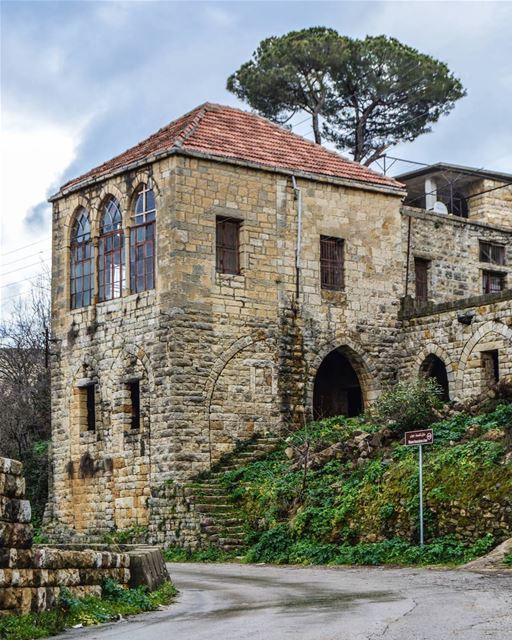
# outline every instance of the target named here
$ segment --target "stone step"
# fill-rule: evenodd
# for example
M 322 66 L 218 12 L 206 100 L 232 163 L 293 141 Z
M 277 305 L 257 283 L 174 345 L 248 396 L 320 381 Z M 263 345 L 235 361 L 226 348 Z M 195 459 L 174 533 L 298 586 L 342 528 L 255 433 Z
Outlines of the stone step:
M 191 495 L 190 497 L 194 499 L 196 502 L 200 502 L 203 504 L 219 504 L 224 505 L 229 504 L 229 499 L 227 495 L 220 495 L 222 494 L 214 495 L 210 495 L 203 494 L 199 495 Z
M 219 514 L 223 513 L 236 514 L 232 504 L 212 504 L 202 503 L 195 505 L 197 511 L 204 513 L 214 513 Z
M 238 546 L 242 547 L 243 545 L 242 540 L 237 538 L 225 537 L 227 538 L 219 538 L 219 543 L 224 547 L 231 545 L 234 546 Z
M 243 526 L 234 526 L 236 525 L 228 526 L 224 526 L 220 523 L 216 524 L 210 524 L 202 526 L 202 530 L 208 533 L 213 532 L 211 533 L 224 532 L 228 533 L 231 535 L 239 534 L 243 536 L 245 533 Z

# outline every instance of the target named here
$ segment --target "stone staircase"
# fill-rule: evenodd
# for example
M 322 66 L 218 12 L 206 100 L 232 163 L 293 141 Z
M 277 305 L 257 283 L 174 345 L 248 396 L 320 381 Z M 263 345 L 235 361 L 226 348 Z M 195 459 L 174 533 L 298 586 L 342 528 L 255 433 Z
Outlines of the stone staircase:
M 222 476 L 227 472 L 237 469 L 261 458 L 275 450 L 281 441 L 278 437 L 264 436 L 251 441 L 219 462 L 209 474 L 203 479 L 198 478 L 185 485 L 185 491 L 189 499 L 193 501 L 195 511 L 200 514 L 201 532 L 207 539 L 212 547 L 217 547 L 222 550 L 231 553 L 241 552 L 245 546 L 245 533 L 243 523 L 221 480 Z

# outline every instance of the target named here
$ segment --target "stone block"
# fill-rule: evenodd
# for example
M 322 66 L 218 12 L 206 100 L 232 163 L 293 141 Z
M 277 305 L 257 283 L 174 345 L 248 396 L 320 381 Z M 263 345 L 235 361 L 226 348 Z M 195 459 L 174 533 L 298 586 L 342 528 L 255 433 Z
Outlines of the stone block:
M 0 472 L 0 496 L 4 496 L 12 498 L 17 498 L 22 499 L 25 495 L 25 479 L 21 476 L 10 473 L 6 473 Z
M 31 508 L 29 500 L 23 500 L 15 498 L 0 497 L 0 521 L 15 523 L 29 524 L 31 521 Z
M 4 522 L 0 522 L 0 547 L 9 547 L 19 549 L 31 548 L 33 536 L 33 530 L 31 524 L 23 524 Z
M 165 563 L 161 549 L 157 547 L 151 547 L 149 548 L 142 548 L 129 552 L 130 560 L 130 575 L 129 586 L 134 588 L 142 585 L 147 586 L 150 590 L 154 590 L 170 579 Z
M 32 566 L 33 558 L 33 553 L 31 549 L 0 548 L 0 568 L 28 568 Z
M 23 472 L 23 466 L 21 462 L 8 458 L 0 457 L 0 473 L 5 474 L 10 474 L 16 476 L 21 476 Z

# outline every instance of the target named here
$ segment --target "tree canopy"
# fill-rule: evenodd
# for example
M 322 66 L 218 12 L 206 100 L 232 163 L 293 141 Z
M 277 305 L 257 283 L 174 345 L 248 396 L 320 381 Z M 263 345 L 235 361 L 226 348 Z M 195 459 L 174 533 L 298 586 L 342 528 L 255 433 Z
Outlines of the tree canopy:
M 450 71 L 447 65 L 394 39 L 383 36 L 350 39 L 324 27 L 315 27 L 263 40 L 249 61 L 228 78 L 227 88 L 263 115 L 282 124 L 301 110 L 311 115 L 315 141 L 320 144 L 323 136 L 342 150 L 350 152 L 355 160 L 368 165 L 381 157 L 388 148 L 400 142 L 411 141 L 420 135 L 431 131 L 431 125 L 454 108 L 455 102 L 466 94 L 461 82 Z
M 228 78 L 227 88 L 241 99 L 266 117 L 280 123 L 286 122 L 297 112 L 304 111 L 311 115 L 315 141 L 321 144 L 320 116 L 331 112 L 335 105 L 334 78 L 339 77 L 342 62 L 347 54 L 348 39 L 341 36 L 334 30 L 322 27 L 314 27 L 300 31 L 294 31 L 280 37 L 270 37 L 261 42 L 250 61 L 244 64 Z

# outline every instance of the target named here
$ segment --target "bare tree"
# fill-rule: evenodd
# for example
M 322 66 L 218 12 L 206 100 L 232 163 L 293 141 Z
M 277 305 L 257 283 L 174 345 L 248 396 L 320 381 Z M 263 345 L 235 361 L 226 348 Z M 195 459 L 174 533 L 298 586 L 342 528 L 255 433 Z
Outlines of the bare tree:
M 50 435 L 50 382 L 49 359 L 50 307 L 50 274 L 45 272 L 35 279 L 28 296 L 18 298 L 0 324 L 0 456 L 17 458 L 24 463 L 27 480 L 27 495 L 31 498 L 36 519 L 42 515 L 47 492 L 47 448 Z

